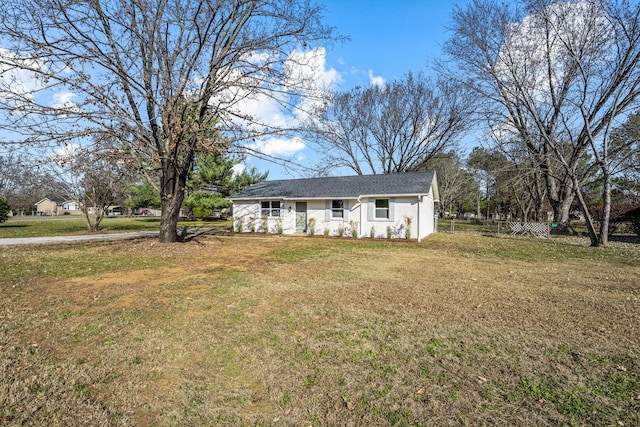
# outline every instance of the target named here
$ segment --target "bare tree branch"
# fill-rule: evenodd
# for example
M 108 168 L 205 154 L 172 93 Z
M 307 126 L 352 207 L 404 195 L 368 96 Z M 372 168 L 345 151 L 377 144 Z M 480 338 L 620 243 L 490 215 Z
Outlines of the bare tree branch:
M 302 96 L 320 97 L 320 93 L 307 91 L 311 80 L 308 74 L 291 72 L 292 65 L 309 66 L 313 58 L 295 53 L 313 50 L 334 39 L 332 31 L 321 23 L 321 8 L 308 1 L 284 0 L 79 0 L 8 0 L 2 5 L 0 29 L 0 126 L 6 126 L 15 141 L 41 146 L 52 142 L 62 144 L 83 139 L 88 146 L 93 135 L 104 135 L 118 142 L 123 155 L 134 157 L 147 176 L 158 174 L 162 200 L 161 241 L 175 242 L 176 226 L 188 174 L 193 166 L 195 152 L 202 150 L 222 150 L 264 134 L 288 132 L 289 128 L 268 123 L 244 113 L 243 103 L 261 96 L 276 101 L 291 111 Z M 206 138 L 212 118 L 216 119 L 216 129 L 220 138 Z

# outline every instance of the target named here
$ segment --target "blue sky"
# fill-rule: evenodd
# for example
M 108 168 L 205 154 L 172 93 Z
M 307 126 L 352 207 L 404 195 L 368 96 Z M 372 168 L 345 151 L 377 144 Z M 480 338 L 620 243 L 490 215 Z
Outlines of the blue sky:
M 350 37 L 350 41 L 327 47 L 324 68 L 325 74 L 331 76 L 339 90 L 348 90 L 357 85 L 366 86 L 376 82 L 395 80 L 410 71 L 424 70 L 441 52 L 441 46 L 448 36 L 446 28 L 451 21 L 451 13 L 455 5 L 463 6 L 468 0 L 316 0 L 326 7 L 324 23 L 334 27 L 339 34 Z M 295 161 L 305 165 L 311 165 L 317 162 L 317 155 L 300 141 L 279 140 L 276 144 L 272 142 L 265 143 L 264 151 L 277 157 L 290 156 Z M 301 177 L 301 172 L 263 161 L 249 159 L 246 166 L 255 166 L 261 171 L 269 171 L 269 180 Z
M 308 63 L 299 55 L 312 57 L 313 68 L 295 70 L 324 86 L 330 86 L 340 91 L 346 91 L 357 85 L 364 86 L 392 81 L 411 71 L 415 72 L 426 69 L 430 62 L 440 55 L 442 43 L 449 37 L 446 28 L 451 23 L 451 14 L 455 5 L 463 5 L 469 0 L 313 0 L 325 6 L 325 24 L 334 27 L 338 34 L 349 37 L 349 41 L 328 46 L 313 46 L 314 50 L 292 52 L 292 57 L 303 60 L 292 60 L 292 64 Z M 301 138 L 275 137 L 266 137 L 246 145 L 250 148 L 279 159 L 290 159 L 293 163 L 311 167 L 319 162 L 319 156 Z M 294 113 L 283 111 L 281 104 L 265 96 L 256 96 L 238 107 L 246 113 L 271 126 L 284 128 L 293 127 L 299 122 L 303 108 Z M 293 167 L 286 167 L 259 159 L 248 157 L 245 166 L 255 167 L 261 172 L 269 171 L 269 179 L 278 179 L 302 177 L 310 172 Z M 58 106 L 73 106 L 76 95 L 69 90 L 51 94 L 51 104 Z M 18 71 L 14 77 L 22 82 L 25 89 L 36 90 L 40 88 L 38 81 L 32 74 Z M 337 172 L 345 175 L 354 173 L 346 170 Z
M 328 65 L 338 70 L 344 79 L 343 88 L 347 89 L 357 84 L 364 85 L 369 83 L 370 72 L 375 76 L 383 78 L 387 81 L 400 77 L 410 70 L 417 71 L 425 68 L 432 59 L 440 55 L 441 45 L 447 37 L 446 28 L 451 20 L 451 12 L 454 6 L 464 4 L 462 0 L 457 1 L 447 0 L 324 0 L 327 10 L 325 22 L 335 27 L 339 33 L 350 37 L 351 41 L 334 47 L 328 50 L 327 59 Z

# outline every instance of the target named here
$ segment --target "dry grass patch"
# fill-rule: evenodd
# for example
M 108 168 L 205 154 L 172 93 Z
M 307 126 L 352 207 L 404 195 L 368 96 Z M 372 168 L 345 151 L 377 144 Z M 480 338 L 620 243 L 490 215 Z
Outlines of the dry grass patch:
M 149 241 L 0 249 L 0 267 L 9 273 L 0 282 L 5 308 L 0 314 L 0 415 L 6 425 L 260 425 L 640 425 L 640 266 L 637 245 L 596 250 L 552 240 L 536 241 L 439 234 L 421 243 L 345 239 L 205 236 L 185 244 L 162 245 Z

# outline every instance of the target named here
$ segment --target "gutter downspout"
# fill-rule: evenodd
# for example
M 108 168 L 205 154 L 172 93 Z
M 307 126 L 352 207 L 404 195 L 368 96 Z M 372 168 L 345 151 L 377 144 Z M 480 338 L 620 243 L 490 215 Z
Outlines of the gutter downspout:
M 418 199 L 417 210 L 417 219 L 416 223 L 417 229 L 417 240 L 419 244 L 421 242 L 420 223 L 420 214 L 423 198 L 425 196 L 418 196 L 417 199 Z
M 360 216 L 359 220 L 359 236 L 362 236 L 362 232 L 363 216 L 362 218 L 363 212 L 363 207 L 361 199 L 363 197 L 358 195 L 357 202 L 359 205 Z

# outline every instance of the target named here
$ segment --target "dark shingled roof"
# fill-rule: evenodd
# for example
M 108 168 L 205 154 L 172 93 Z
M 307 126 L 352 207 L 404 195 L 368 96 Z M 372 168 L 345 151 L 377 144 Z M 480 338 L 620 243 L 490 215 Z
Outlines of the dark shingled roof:
M 326 198 L 355 198 L 359 196 L 423 195 L 429 193 L 434 177 L 434 172 L 418 172 L 387 174 L 313 178 L 266 181 L 254 184 L 230 197 L 231 200 L 276 198 L 283 199 Z

